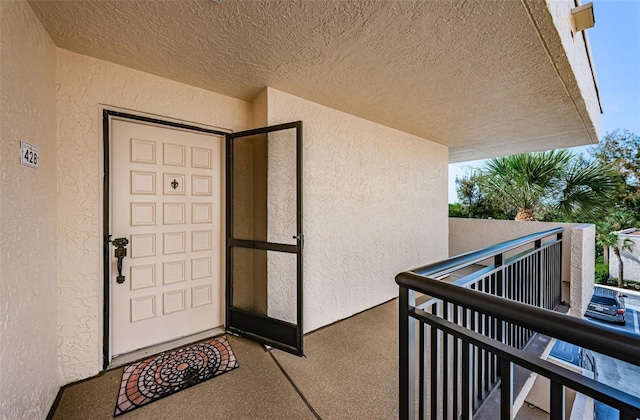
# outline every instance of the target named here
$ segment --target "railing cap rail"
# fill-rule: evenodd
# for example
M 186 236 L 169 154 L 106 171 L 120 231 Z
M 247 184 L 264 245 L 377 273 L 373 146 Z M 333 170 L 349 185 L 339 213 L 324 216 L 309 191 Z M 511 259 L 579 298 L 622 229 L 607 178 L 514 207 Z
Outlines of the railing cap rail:
M 532 242 L 554 235 L 562 234 L 565 229 L 561 227 L 551 229 L 535 233 L 480 249 L 461 254 L 446 260 L 440 261 L 410 270 L 411 272 L 425 276 L 436 277 L 447 274 L 464 267 L 475 264 L 487 259 L 520 247 Z

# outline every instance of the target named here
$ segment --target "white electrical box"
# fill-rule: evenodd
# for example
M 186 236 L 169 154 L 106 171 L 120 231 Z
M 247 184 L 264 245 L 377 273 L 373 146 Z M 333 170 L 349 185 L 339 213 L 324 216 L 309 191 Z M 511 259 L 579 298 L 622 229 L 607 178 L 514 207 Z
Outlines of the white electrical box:
M 39 164 L 39 149 L 35 146 L 25 141 L 21 141 L 21 164 L 29 167 L 38 168 Z

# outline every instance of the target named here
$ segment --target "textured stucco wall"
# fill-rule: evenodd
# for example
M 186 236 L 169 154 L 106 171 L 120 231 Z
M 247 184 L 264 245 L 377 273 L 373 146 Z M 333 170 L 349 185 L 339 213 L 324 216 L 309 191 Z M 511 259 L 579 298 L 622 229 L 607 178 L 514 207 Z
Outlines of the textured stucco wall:
M 447 257 L 447 172 L 448 154 L 447 147 L 268 88 L 268 124 L 277 124 L 303 119 L 304 236 L 304 328 L 307 332 L 366 309 L 397 296 L 398 288 L 393 278 L 399 272 Z
M 623 274 L 625 279 L 640 282 L 640 238 L 636 235 L 619 235 L 620 244 L 624 239 L 628 239 L 634 242 L 633 249 L 632 251 L 621 250 L 621 256 L 623 263 Z M 613 250 L 609 250 L 609 273 L 610 277 L 618 278 L 619 261 L 613 252 Z
M 589 264 L 585 262 L 589 258 L 586 256 L 595 254 L 595 240 L 589 242 L 590 228 L 595 232 L 593 225 L 586 225 L 566 223 L 532 222 L 519 222 L 507 220 L 489 220 L 479 219 L 449 218 L 449 255 L 453 256 L 531 234 L 559 227 L 566 229 L 563 235 L 562 268 L 562 274 L 563 286 L 562 299 L 573 305 L 581 305 L 581 300 L 572 301 L 572 296 L 575 300 L 578 295 L 572 295 L 571 288 L 574 277 L 578 283 L 588 273 L 581 273 L 589 270 L 593 273 L 593 261 Z M 572 233 L 574 228 L 585 229 L 586 233 L 576 236 Z M 572 243 L 577 237 L 581 242 Z M 579 266 L 579 261 L 583 262 L 585 266 Z
M 25 1 L 1 1 L 0 6 L 0 84 L 1 94 L 0 117 L 0 397 L 0 419 L 30 419 L 45 418 L 60 386 L 57 363 L 57 277 L 56 254 L 56 104 L 55 90 L 56 48 L 53 42 Z M 37 170 L 20 165 L 20 140 L 28 141 L 39 148 L 40 164 Z
M 64 383 L 94 375 L 102 368 L 102 310 L 103 306 L 102 279 L 102 172 L 103 164 L 101 131 L 102 127 L 101 105 L 118 107 L 159 116 L 234 130 L 246 129 L 252 127 L 252 104 L 85 56 L 58 49 L 57 73 L 58 91 L 57 97 L 58 115 L 58 173 L 59 183 L 58 220 L 59 294 L 60 364 Z
M 571 314 L 577 316 L 583 316 L 593 293 L 595 274 L 594 266 L 595 264 L 595 225 L 591 224 L 584 224 L 574 227 L 571 231 L 571 268 L 570 291 Z
M 597 81 L 594 67 L 593 70 L 589 59 L 588 30 L 575 33 L 573 31 L 573 22 L 571 11 L 575 6 L 574 0 L 545 0 L 560 38 L 564 51 L 562 55 L 567 58 L 559 62 L 560 66 L 566 59 L 573 71 L 580 95 L 574 97 L 580 101 L 584 101 L 587 111 L 595 128 L 596 135 L 600 130 L 600 104 L 597 92 Z M 597 23 L 597 9 L 593 10 Z M 579 4 L 587 3 L 587 1 L 580 1 Z

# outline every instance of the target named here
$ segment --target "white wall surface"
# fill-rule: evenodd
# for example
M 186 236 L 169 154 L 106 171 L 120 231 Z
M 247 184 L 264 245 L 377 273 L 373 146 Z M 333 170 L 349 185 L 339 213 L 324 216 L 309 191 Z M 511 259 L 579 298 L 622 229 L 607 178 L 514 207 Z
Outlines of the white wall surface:
M 57 301 L 56 218 L 56 115 L 55 90 L 56 46 L 33 13 L 26 1 L 1 1 L 0 6 L 0 90 L 0 311 L 0 418 L 13 420 L 45 418 L 54 400 L 60 384 L 57 362 Z M 34 169 L 20 165 L 20 140 L 28 141 L 39 148 L 40 158 L 39 169 Z
M 591 224 L 582 224 L 571 229 L 571 255 L 570 302 L 571 306 L 570 313 L 573 315 L 583 317 L 593 293 L 595 281 L 595 225 Z
M 393 278 L 399 272 L 448 257 L 447 186 L 448 148 L 423 139 L 269 88 L 267 94 L 269 125 L 303 120 L 304 192 L 303 196 L 305 245 L 304 252 L 304 331 L 308 332 L 359 312 L 397 296 L 398 288 Z
M 234 130 L 246 129 L 252 127 L 252 104 L 186 85 L 64 50 L 58 50 L 57 74 L 58 88 L 57 102 L 58 110 L 58 170 L 59 184 L 58 219 L 59 293 L 60 365 L 64 383 L 94 375 L 102 369 L 103 322 L 102 206 L 102 186 L 103 154 L 101 106 L 111 106 L 155 115 L 159 118 L 175 119 Z
M 634 242 L 633 249 L 632 251 L 621 250 L 621 256 L 623 263 L 623 274 L 625 279 L 640 282 L 640 237 L 637 235 L 621 235 L 618 236 L 621 243 L 624 239 L 628 239 Z M 617 278 L 618 277 L 619 261 L 611 249 L 609 252 L 609 276 Z
M 581 308 L 584 304 L 584 295 L 592 290 L 595 252 L 595 226 L 569 223 L 529 222 L 519 222 L 507 220 L 489 220 L 483 219 L 449 218 L 449 255 L 453 256 L 524 236 L 558 227 L 563 227 L 562 275 L 563 284 L 562 299 L 570 303 L 573 308 Z M 591 295 L 587 295 L 587 302 Z M 583 288 L 578 291 L 577 287 Z

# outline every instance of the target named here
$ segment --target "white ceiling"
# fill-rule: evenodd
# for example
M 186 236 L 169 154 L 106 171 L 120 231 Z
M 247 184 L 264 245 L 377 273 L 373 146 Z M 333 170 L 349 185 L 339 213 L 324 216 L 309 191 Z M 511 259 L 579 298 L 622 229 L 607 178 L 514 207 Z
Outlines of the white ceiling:
M 543 42 L 553 42 L 557 34 L 541 34 L 536 20 L 552 21 L 542 0 L 531 1 L 539 7 L 527 7 L 519 0 L 490 1 L 486 0 L 437 1 L 433 0 L 337 0 L 333 1 L 245 0 L 179 0 L 161 1 L 103 0 L 61 1 L 29 1 L 41 21 L 59 47 L 251 102 L 266 85 L 276 89 L 449 146 L 452 162 L 496 155 L 577 145 L 597 141 L 594 125 L 576 100 L 571 98 L 565 85 L 575 76 L 551 60 Z

